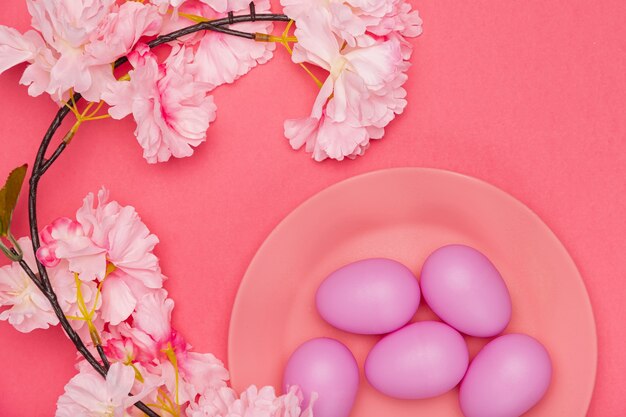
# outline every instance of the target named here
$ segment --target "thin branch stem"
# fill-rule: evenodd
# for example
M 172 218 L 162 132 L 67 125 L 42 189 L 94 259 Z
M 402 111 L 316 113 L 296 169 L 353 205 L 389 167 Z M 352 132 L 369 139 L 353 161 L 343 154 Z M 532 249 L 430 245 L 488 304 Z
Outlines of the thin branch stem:
M 24 259 L 23 259 L 19 261 L 19 264 L 29 277 L 35 284 L 41 292 L 45 294 L 45 289 L 41 281 L 40 280 L 28 265 Z
M 40 248 L 40 241 L 37 214 L 37 196 L 39 183 L 42 177 L 63 152 L 74 134 L 68 134 L 47 160 L 45 156 L 53 138 L 66 116 L 71 112 L 78 113 L 76 105 L 82 96 L 70 89 L 70 98 L 71 106 L 67 104 L 59 109 L 47 130 L 38 149 L 29 182 L 28 205 L 30 235 L 34 254 Z M 102 361 L 102 365 L 88 349 L 77 333 L 71 326 L 60 305 L 53 289 L 45 266 L 35 256 L 39 277 L 22 259 L 19 263 L 30 278 L 48 299 L 63 329 L 78 351 L 85 359 L 101 376 L 106 377 L 109 366 L 109 362 L 101 345 L 95 346 Z M 257 21 L 283 21 L 287 23 L 290 19 L 284 14 L 255 14 L 254 3 L 250 3 L 250 15 L 233 16 L 231 12 L 226 18 L 196 24 L 159 37 L 148 43 L 150 48 L 174 41 L 184 36 L 202 31 L 213 31 L 254 40 L 256 34 L 229 29 L 229 25 L 239 23 Z M 134 405 L 150 417 L 160 417 L 143 402 L 138 402 Z M 123 57 L 114 62 L 114 69 L 128 61 L 127 57 Z M 89 105 L 84 113 L 91 107 Z
M 107 370 L 107 372 L 110 367 L 110 363 L 103 349 L 102 345 L 99 344 L 95 346 L 106 370 Z

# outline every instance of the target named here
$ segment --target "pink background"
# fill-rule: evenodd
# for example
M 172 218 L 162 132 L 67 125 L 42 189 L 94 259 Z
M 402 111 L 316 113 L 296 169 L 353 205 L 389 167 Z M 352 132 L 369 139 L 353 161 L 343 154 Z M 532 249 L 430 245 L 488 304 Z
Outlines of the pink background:
M 594 417 L 622 416 L 625 412 L 626 332 L 624 306 L 626 302 L 626 216 L 626 3 L 622 0 L 513 1 L 481 0 L 471 1 L 414 1 L 425 19 L 425 34 L 414 41 L 415 51 L 408 87 L 410 104 L 405 113 L 390 126 L 384 139 L 355 161 L 315 163 L 303 153 L 292 152 L 282 134 L 283 119 L 308 114 L 315 92 L 314 83 L 279 50 L 274 61 L 254 71 L 234 85 L 217 90 L 218 118 L 209 131 L 209 139 L 192 158 L 154 166 L 145 163 L 133 136 L 132 120 L 95 122 L 85 125 L 67 151 L 41 183 L 40 220 L 42 225 L 61 215 L 72 215 L 86 193 L 106 184 L 121 203 L 135 205 L 150 228 L 163 240 L 157 249 L 165 273 L 171 280 L 166 284 L 177 304 L 174 322 L 198 351 L 209 351 L 226 360 L 227 331 L 230 311 L 241 277 L 257 248 L 275 225 L 301 202 L 334 182 L 362 173 L 387 167 L 420 166 L 449 169 L 483 179 L 507 191 L 533 209 L 554 230 L 575 259 L 586 282 L 595 311 L 599 338 L 599 366 L 596 390 L 588 415 Z M 56 399 L 73 373 L 74 349 L 58 329 L 22 335 L 3 322 L 0 326 L 0 408 L 5 416 L 52 416 Z M 17 84 L 21 70 L 11 70 L 0 77 L 0 117 L 1 129 L 0 177 L 22 162 L 32 162 L 41 137 L 56 109 L 47 97 L 33 99 Z M 29 19 L 24 0 L 4 1 L 0 23 L 26 29 Z M 15 221 L 18 232 L 26 232 L 25 198 L 21 199 Z

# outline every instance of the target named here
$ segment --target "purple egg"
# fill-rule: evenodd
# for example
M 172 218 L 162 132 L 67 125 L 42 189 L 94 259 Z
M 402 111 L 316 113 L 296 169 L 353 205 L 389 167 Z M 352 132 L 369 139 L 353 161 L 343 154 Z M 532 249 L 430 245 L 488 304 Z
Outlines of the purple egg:
M 521 334 L 509 334 L 498 338 L 492 341 L 481 350 L 472 362 L 461 385 L 460 394 L 460 404 L 465 417 L 519 417 L 539 402 L 546 392 L 550 383 L 552 372 L 552 367 L 549 355 L 545 348 L 536 340 L 529 336 Z
M 303 408 L 307 406 L 312 394 L 317 393 L 318 397 L 313 406 L 313 413 L 315 417 L 348 417 L 350 413 L 355 400 L 359 382 L 359 373 L 357 363 L 353 355 L 347 347 L 337 340 L 328 338 L 317 338 L 308 341 L 299 346 L 293 353 L 289 359 L 284 372 L 283 386 L 284 392 L 287 392 L 290 386 L 296 385 L 301 388 L 304 396 Z
M 431 309 L 444 321 L 461 332 L 472 336 L 489 337 L 499 334 L 507 327 L 511 317 L 511 300 L 508 289 L 499 272 L 485 255 L 473 248 L 462 245 L 449 245 L 438 249 L 431 254 L 424 263 L 421 274 L 421 287 L 424 298 Z
M 318 311 L 324 320 L 339 329 L 358 334 L 385 334 L 398 329 L 410 321 L 419 306 L 420 298 L 420 289 L 416 278 L 406 266 L 394 260 L 381 258 L 361 260 L 344 266 L 329 275 L 320 286 L 316 294 L 316 303 Z
M 469 356 L 466 342 L 458 332 L 446 324 L 432 321 L 424 321 L 411 324 L 381 339 L 370 352 L 365 362 L 365 373 L 368 380 L 377 390 L 389 396 L 400 399 L 420 399 L 438 396 L 452 389 L 461 381 L 468 367 Z

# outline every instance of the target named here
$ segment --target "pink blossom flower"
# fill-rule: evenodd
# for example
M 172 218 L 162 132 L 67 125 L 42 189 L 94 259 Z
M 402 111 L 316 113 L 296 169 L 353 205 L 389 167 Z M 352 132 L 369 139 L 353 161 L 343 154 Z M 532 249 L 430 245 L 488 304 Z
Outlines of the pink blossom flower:
M 190 69 L 198 81 L 205 82 L 214 88 L 223 84 L 232 83 L 258 65 L 268 62 L 272 57 L 272 52 L 275 48 L 275 44 L 271 42 L 256 42 L 220 33 L 207 33 L 202 38 L 197 47 L 193 60 L 190 64 Z M 264 22 L 239 23 L 236 29 L 249 32 L 269 33 L 272 27 L 272 23 Z
M 205 4 L 209 6 L 214 10 L 219 13 L 226 13 L 230 11 L 237 12 L 244 12 L 249 10 L 249 6 L 250 2 L 247 0 L 199 0 L 200 2 Z M 270 8 L 270 0 L 260 0 L 254 3 L 257 11 L 265 13 L 269 12 Z
M 26 333 L 36 329 L 45 329 L 58 324 L 58 320 L 49 302 L 18 263 L 14 263 L 0 268 L 0 316 L 0 320 L 6 320 L 19 331 Z M 49 279 L 65 314 L 72 314 L 76 304 L 76 288 L 72 274 L 62 264 L 48 270 Z M 30 239 L 22 238 L 17 241 L 24 252 L 23 259 L 33 271 L 37 270 Z M 88 301 L 92 293 L 87 293 Z
M 413 10 L 410 4 L 403 0 L 332 0 L 328 1 L 314 0 L 281 0 L 285 13 L 297 22 L 308 18 L 311 11 L 317 12 L 322 11 L 330 24 L 330 29 L 340 38 L 350 46 L 371 46 L 379 37 L 387 35 L 394 31 L 406 37 L 414 37 L 420 35 L 422 22 L 417 11 Z
M 166 63 L 159 65 L 155 57 L 146 45 L 141 45 L 128 57 L 134 69 L 129 72 L 130 80 L 115 83 L 102 97 L 110 105 L 109 114 L 118 120 L 132 113 L 137 125 L 135 134 L 144 151 L 144 158 L 150 163 L 167 161 L 172 156 L 180 158 L 193 155 L 193 148 L 206 140 L 206 131 L 215 117 L 216 108 L 212 96 L 208 95 L 209 88 L 207 84 L 195 81 L 188 67 L 190 56 L 185 49 L 175 50 Z
M 178 365 L 178 393 L 181 404 L 192 401 L 199 395 L 201 395 L 209 390 L 226 386 L 226 381 L 228 378 L 228 372 L 225 368 L 222 362 L 218 360 L 215 356 L 209 353 L 201 354 L 202 353 L 188 351 L 182 352 L 175 352 Z M 149 371 L 161 377 L 165 382 L 164 386 L 167 391 L 172 393 L 176 392 L 176 369 L 171 361 L 162 360 L 152 367 L 146 366 Z
M 316 0 L 312 1 L 306 0 L 281 0 L 285 13 L 298 24 L 303 20 L 307 19 L 312 12 L 317 13 L 322 13 L 330 25 L 328 28 L 341 39 L 346 41 L 348 45 L 353 46 L 359 45 L 364 46 L 373 43 L 373 39 L 365 34 L 368 23 L 377 22 L 381 19 L 364 12 L 358 6 L 342 0 L 334 0 L 326 1 Z M 391 3 L 387 0 L 375 0 L 371 2 L 381 6 L 387 6 Z
M 102 74 L 94 75 L 85 57 L 84 47 L 89 41 L 90 37 L 105 18 L 115 3 L 115 0 L 28 0 L 27 5 L 32 18 L 32 27 L 39 31 L 50 48 L 54 51 L 58 58 L 50 71 L 50 83 L 45 90 L 51 93 L 56 100 L 61 100 L 67 91 L 72 87 L 78 92 L 85 94 L 89 100 L 97 101 L 98 97 L 92 97 L 89 93 L 93 78 L 101 78 Z M 93 68 L 97 73 L 104 68 Z
M 0 25 L 0 74 L 10 68 L 23 62 L 33 62 L 38 52 L 38 46 L 43 46 L 44 42 L 40 35 L 36 31 L 30 30 L 23 35 L 15 29 Z
M 293 119 L 285 121 L 285 135 L 294 149 L 304 146 L 318 162 L 328 157 L 339 160 L 360 155 L 367 149 L 370 140 L 382 137 L 384 127 L 398 114 L 402 112 L 406 104 L 405 91 L 402 86 L 407 77 L 402 71 L 408 67 L 403 60 L 399 43 L 396 39 L 380 40 L 369 46 L 353 48 L 342 44 L 332 31 L 330 22 L 323 10 L 312 9 L 298 24 L 296 35 L 299 41 L 294 48 L 292 59 L 296 62 L 310 62 L 328 71 L 329 75 L 323 84 L 315 102 L 310 117 L 299 119 Z
M 299 119 L 290 119 L 285 121 L 284 127 L 285 135 L 293 149 L 299 149 L 304 145 L 306 152 L 312 153 L 312 158 L 317 161 L 321 161 L 327 158 L 331 158 L 341 161 L 346 157 L 351 158 L 362 155 L 369 146 L 369 140 L 373 138 L 368 128 L 364 126 L 352 116 L 339 123 L 326 113 L 326 109 L 320 109 L 322 113 L 313 113 L 311 117 Z
M 125 322 L 121 325 L 112 327 L 109 332 L 105 332 L 102 336 L 103 344 L 107 358 L 124 363 L 131 363 L 136 362 L 137 353 L 135 345 L 131 339 L 123 338 L 119 333 L 118 329 L 123 325 L 128 325 Z
M 150 336 L 161 348 L 173 341 L 171 322 L 171 317 L 174 306 L 174 301 L 167 297 L 167 293 L 164 289 L 143 295 L 133 315 L 133 327 L 142 331 Z
M 280 411 L 276 417 L 313 417 L 313 407 L 317 399 L 317 393 L 312 393 L 311 398 L 308 402 L 308 405 L 303 410 L 303 396 L 299 387 L 292 385 L 287 393 L 277 398 L 277 402 L 279 403 L 279 409 Z
M 85 289 L 92 292 L 88 287 L 96 285 L 91 281 L 98 280 L 102 283 L 101 305 L 97 305 L 99 317 L 106 322 L 116 325 L 128 318 L 135 309 L 138 299 L 151 291 L 162 287 L 163 279 L 157 258 L 152 252 L 158 241 L 157 237 L 150 232 L 132 206 L 121 206 L 117 201 L 110 201 L 107 189 L 101 189 L 96 203 L 94 195 L 90 193 L 84 200 L 83 205 L 77 212 L 77 222 L 67 218 L 58 219 L 44 229 L 41 234 L 42 245 L 37 255 L 43 264 L 50 267 L 57 265 L 63 260 L 67 261 L 67 268 L 86 283 Z
M 369 146 L 370 140 L 383 138 L 385 126 L 404 110 L 406 103 L 406 92 L 402 86 L 408 78 L 404 72 L 408 69 L 412 46 L 405 38 L 417 36 L 421 33 L 421 20 L 418 13 L 404 0 L 326 0 L 281 0 L 286 14 L 296 20 L 298 43 L 294 46 L 293 61 L 297 63 L 306 62 L 322 67 L 330 73 L 322 87 L 309 117 L 286 120 L 285 125 L 285 135 L 294 149 L 305 147 L 315 160 L 353 158 L 364 153 Z
M 140 299 L 132 316 L 132 325 L 123 323 L 116 327 L 107 341 L 105 347 L 109 355 L 116 360 L 126 361 L 130 360 L 140 363 L 151 372 L 162 376 L 169 391 L 174 392 L 176 384 L 176 370 L 180 377 L 178 384 L 181 401 L 188 401 L 208 389 L 223 386 L 228 378 L 228 373 L 221 362 L 210 354 L 202 354 L 189 351 L 190 347 L 171 325 L 171 316 L 174 305 L 174 301 L 167 297 L 167 292 L 161 289 L 146 294 Z M 176 369 L 173 362 L 175 357 Z
M 117 328 L 118 339 L 132 342 L 132 347 L 123 344 L 127 354 L 133 352 L 132 359 L 146 365 L 157 362 L 164 358 L 163 351 L 169 348 L 173 351 L 183 352 L 187 350 L 186 342 L 171 328 L 171 316 L 174 305 L 174 301 L 167 297 L 167 293 L 164 289 L 148 292 L 141 297 L 133 308 L 132 317 L 132 326 L 125 322 Z
M 381 41 L 367 47 L 350 48 L 343 46 L 330 30 L 330 25 L 321 12 L 311 13 L 309 18 L 301 21 L 295 33 L 299 40 L 294 48 L 293 55 L 294 63 L 309 62 L 324 68 L 330 73 L 318 97 L 317 106 L 325 104 L 327 99 L 332 95 L 335 105 L 334 113 L 340 122 L 350 108 L 355 109 L 359 107 L 363 99 L 363 95 L 373 91 L 383 90 L 399 76 L 403 67 L 403 62 L 397 42 L 391 41 Z M 363 117 L 370 117 L 368 113 Z
M 55 325 L 59 323 L 49 302 L 24 271 L 20 265 L 16 263 L 11 264 L 0 268 L 0 307 L 9 307 L 0 311 L 0 320 L 6 320 L 19 331 L 25 333 L 29 332 L 35 329 L 46 329 L 51 325 Z M 34 263 L 26 253 L 25 258 L 29 266 L 33 267 Z M 25 240 L 20 240 L 20 246 L 31 243 Z
M 312 417 L 312 406 L 314 399 L 306 409 L 301 410 L 302 395 L 297 387 L 292 387 L 287 394 L 277 397 L 273 387 L 267 386 L 259 389 L 255 386 L 250 386 L 237 399 L 237 394 L 231 388 L 225 387 L 208 391 L 200 397 L 198 401 L 192 402 L 187 410 L 188 417 L 263 417 Z
M 90 281 L 97 277 L 103 278 L 103 272 L 106 268 L 106 249 L 97 246 L 90 238 L 86 236 L 82 227 L 79 223 L 68 218 L 63 217 L 54 221 L 43 229 L 41 233 L 41 245 L 37 252 L 37 258 L 47 267 L 55 267 L 63 258 L 68 260 L 70 270 L 79 274 L 83 280 Z
M 272 58 L 275 44 L 271 42 L 256 42 L 216 32 L 207 31 L 191 35 L 179 41 L 185 45 L 187 50 L 193 51 L 193 57 L 189 63 L 189 71 L 194 74 L 195 81 L 207 83 L 213 89 L 223 84 L 232 83 L 258 65 L 266 63 Z M 249 0 L 192 0 L 184 2 L 177 10 L 181 15 L 172 14 L 163 26 L 162 32 L 168 33 L 189 25 L 191 21 L 185 18 L 184 14 L 200 16 L 212 20 L 225 18 L 228 12 L 241 13 L 248 13 Z M 270 33 L 273 28 L 272 22 L 257 21 L 237 23 L 237 30 L 253 33 Z M 256 13 L 270 13 L 270 7 L 269 0 L 255 1 Z
M 76 216 L 78 222 L 82 227 L 86 235 L 93 241 L 95 245 L 106 250 L 107 261 L 124 274 L 140 281 L 149 288 L 161 288 L 163 280 L 157 257 L 152 252 L 159 239 L 151 233 L 132 206 L 122 206 L 116 201 L 109 201 L 109 191 L 103 187 L 98 193 L 96 202 L 94 193 L 89 193 L 84 199 L 82 207 L 77 211 Z M 101 268 L 95 276 L 100 279 L 104 278 L 105 271 L 101 264 Z
M 240 400 L 231 407 L 236 414 L 243 415 L 247 414 L 256 417 L 272 416 L 272 415 L 277 413 L 281 404 L 276 399 L 274 387 L 266 386 L 259 389 L 254 385 L 247 388 L 240 396 Z
M 208 83 L 213 88 L 225 84 L 229 84 L 246 74 L 253 68 L 260 64 L 264 64 L 269 61 L 276 46 L 273 42 L 251 42 L 250 40 L 215 32 L 205 32 L 196 46 L 193 60 L 190 64 L 190 70 L 194 73 L 196 80 Z M 247 12 L 249 1 L 203 0 L 204 4 L 197 2 L 187 2 L 180 8 L 181 12 L 200 15 L 208 19 L 218 19 L 226 17 L 228 12 L 243 13 Z M 253 33 L 271 33 L 273 26 L 272 22 L 265 21 L 237 23 L 237 30 Z M 270 2 L 266 0 L 255 2 L 256 13 L 270 13 Z M 185 19 L 180 20 L 185 23 Z
M 116 0 L 28 0 L 27 5 L 32 18 L 32 27 L 38 31 L 28 31 L 23 35 L 16 31 L 0 26 L 0 72 L 23 62 L 29 63 L 20 82 L 29 86 L 29 94 L 38 95 L 47 92 L 58 102 L 67 97 L 70 87 L 90 101 L 99 101 L 102 92 L 108 84 L 115 82 L 111 65 L 113 61 L 129 52 L 140 37 L 159 33 L 161 19 L 155 6 L 130 1 L 117 6 Z
M 169 8 L 169 7 L 178 8 L 181 4 L 185 3 L 186 0 L 150 0 L 150 4 L 156 5 L 161 13 L 166 13 Z
M 222 387 L 217 389 L 209 390 L 200 397 L 197 402 L 192 402 L 187 410 L 187 417 L 223 417 L 230 416 L 229 410 L 238 399 L 236 393 L 232 388 L 226 387 Z
M 131 359 L 144 365 L 156 364 L 162 359 L 168 359 L 163 354 L 164 350 L 170 348 L 175 352 L 185 352 L 188 348 L 183 339 L 171 328 L 171 316 L 175 301 L 167 297 L 166 290 L 161 289 L 145 293 L 134 305 L 132 311 L 132 325 L 125 322 L 111 330 L 111 336 L 107 343 L 106 347 L 114 359 L 119 360 Z
M 147 389 L 136 395 L 128 396 L 135 383 L 135 371 L 132 367 L 117 363 L 113 363 L 110 368 L 105 380 L 90 368 L 82 367 L 80 372 L 69 381 L 65 388 L 65 393 L 58 399 L 56 417 L 123 417 L 127 415 L 126 410 L 147 395 L 151 390 Z
M 104 279 L 102 286 L 102 307 L 100 312 L 102 319 L 115 325 L 128 318 L 135 308 L 138 299 L 151 290 L 161 288 L 163 280 L 157 257 L 153 254 L 153 250 L 159 239 L 151 233 L 132 206 L 122 206 L 115 201 L 109 201 L 109 192 L 105 189 L 100 189 L 97 204 L 94 196 L 91 192 L 84 200 L 83 206 L 79 209 L 76 216 L 85 233 L 97 247 L 104 248 L 105 267 L 99 262 L 100 269 L 91 278 Z M 113 271 L 106 275 L 106 263 L 110 264 Z
M 24 62 L 29 63 L 19 83 L 29 86 L 28 93 L 34 97 L 45 92 L 53 92 L 49 89 L 50 79 L 50 73 L 57 60 L 56 56 L 48 47 L 39 33 L 33 30 L 29 30 L 23 35 L 16 30 L 5 26 L 0 26 L 0 73 L 14 66 Z
M 413 10 L 410 4 L 402 0 L 395 0 L 389 3 L 392 6 L 389 12 L 386 13 L 378 23 L 369 25 L 367 30 L 378 36 L 386 36 L 393 32 L 397 33 L 404 37 L 418 37 L 422 32 L 422 21 L 417 10 Z
M 159 33 L 163 20 L 156 7 L 138 2 L 128 1 L 115 8 L 104 18 L 91 37 L 91 41 L 85 47 L 86 51 L 94 62 L 102 64 L 110 64 L 120 57 L 129 53 L 142 37 L 155 35 Z

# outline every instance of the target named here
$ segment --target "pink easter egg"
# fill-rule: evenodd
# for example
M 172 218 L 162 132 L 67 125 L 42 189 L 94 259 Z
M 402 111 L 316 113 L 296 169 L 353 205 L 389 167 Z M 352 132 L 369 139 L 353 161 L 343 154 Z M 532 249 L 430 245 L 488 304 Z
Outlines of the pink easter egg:
M 511 299 L 506 285 L 499 272 L 486 256 L 477 250 L 463 245 L 449 245 L 438 249 L 429 256 L 423 265 L 420 284 L 424 298 L 431 309 L 444 321 L 462 333 L 479 337 L 490 337 L 501 333 L 509 323 L 511 316 Z
M 467 345 L 460 333 L 444 323 L 428 321 L 414 323 L 386 336 L 377 343 L 368 355 L 365 364 L 365 373 L 368 381 L 379 391 L 389 396 L 400 399 L 420 399 L 438 396 L 454 388 L 462 379 L 467 369 L 469 358 Z
M 394 260 L 381 258 L 373 258 L 354 262 L 340 268 L 329 275 L 318 288 L 316 295 L 316 304 L 318 311 L 324 320 L 336 327 L 349 332 L 361 334 L 384 334 L 396 330 L 409 322 L 417 310 L 420 300 L 420 289 L 416 278 L 406 266 Z
M 551 380 L 552 368 L 550 357 L 545 347 L 532 337 L 521 334 L 508 334 L 500 337 L 492 341 L 481 350 L 472 362 L 461 385 L 460 392 L 460 404 L 465 417 L 518 417 L 524 414 L 541 400 L 548 388 Z
M 348 417 L 355 400 L 359 382 L 359 373 L 357 363 L 353 355 L 347 347 L 337 340 L 328 338 L 317 338 L 308 341 L 299 346 L 290 357 L 285 368 L 283 382 L 284 393 L 288 391 L 290 386 L 296 385 L 300 387 L 304 396 L 303 408 L 307 406 L 313 394 L 318 394 L 313 406 L 313 413 L 315 417 Z

